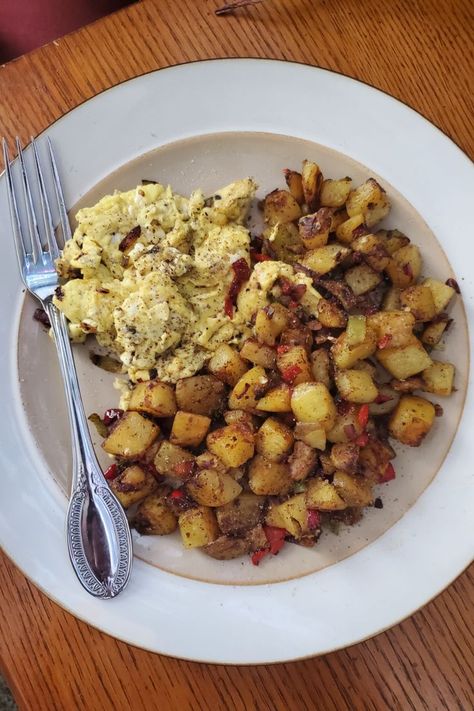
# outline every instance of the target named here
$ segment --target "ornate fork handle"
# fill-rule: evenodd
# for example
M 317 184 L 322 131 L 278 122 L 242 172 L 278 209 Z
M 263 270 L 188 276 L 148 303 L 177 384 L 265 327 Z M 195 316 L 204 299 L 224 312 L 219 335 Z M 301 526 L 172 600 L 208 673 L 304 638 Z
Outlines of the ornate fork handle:
M 44 307 L 49 317 L 54 335 L 68 404 L 73 452 L 73 483 L 67 518 L 67 539 L 70 558 L 80 581 L 87 591 L 96 597 L 107 598 L 116 596 L 128 582 L 132 563 L 132 546 L 129 525 L 123 509 L 107 485 L 93 449 L 80 393 L 78 380 L 65 318 L 52 302 L 51 297 L 44 300 Z

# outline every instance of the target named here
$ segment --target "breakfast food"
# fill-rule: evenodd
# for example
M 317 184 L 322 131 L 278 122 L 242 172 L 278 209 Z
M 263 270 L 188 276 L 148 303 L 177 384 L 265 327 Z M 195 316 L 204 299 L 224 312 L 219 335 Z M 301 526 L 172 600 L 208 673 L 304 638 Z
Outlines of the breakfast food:
M 374 178 L 354 187 L 350 178 L 325 179 L 316 163 L 305 160 L 301 171 L 285 170 L 286 189 L 274 189 L 261 203 L 264 225 L 259 235 L 250 235 L 245 219 L 257 186 L 250 178 L 233 183 L 206 200 L 198 191 L 188 200 L 155 183 L 102 199 L 96 207 L 79 212 L 77 229 L 57 265 L 65 281 L 55 301 L 70 320 L 73 336 L 92 333 L 122 364 L 130 379 L 119 408 L 93 418 L 106 436 L 102 447 L 116 459 L 104 474 L 141 535 L 167 535 L 179 529 L 185 548 L 198 548 L 215 559 L 226 560 L 249 554 L 256 565 L 269 554 L 277 554 L 287 541 L 313 547 L 325 526 L 359 521 L 366 506 L 382 507 L 376 487 L 395 478 L 393 440 L 412 447 L 419 447 L 443 409 L 424 395 L 449 396 L 454 388 L 454 365 L 437 359 L 435 350 L 452 322 L 445 311 L 458 289 L 456 282 L 422 276 L 422 259 L 419 248 L 397 229 L 379 229 L 379 223 L 390 213 L 390 198 Z

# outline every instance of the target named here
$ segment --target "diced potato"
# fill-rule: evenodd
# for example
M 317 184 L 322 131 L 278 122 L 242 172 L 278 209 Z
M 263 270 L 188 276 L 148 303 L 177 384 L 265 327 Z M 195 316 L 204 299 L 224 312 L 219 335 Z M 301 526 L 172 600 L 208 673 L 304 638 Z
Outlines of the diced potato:
M 317 317 L 322 326 L 329 328 L 344 328 L 347 321 L 347 317 L 344 311 L 336 302 L 327 300 L 323 298 L 321 298 L 318 303 L 317 308 Z
M 306 349 L 302 346 L 294 345 L 296 346 L 289 346 L 287 351 L 284 349 L 277 353 L 277 367 L 285 381 L 293 385 L 312 380 L 312 374 L 309 360 Z
M 384 296 L 382 307 L 384 311 L 397 311 L 401 310 L 400 297 L 401 290 L 398 287 L 390 286 Z
M 342 333 L 332 347 L 331 352 L 335 366 L 340 369 L 349 368 L 353 366 L 356 361 L 369 357 L 375 352 L 377 343 L 377 338 L 375 329 L 367 324 L 365 341 L 352 346 L 347 343 L 347 338 L 346 333 Z
M 424 383 L 424 390 L 437 395 L 446 396 L 452 395 L 453 385 L 455 371 L 454 367 L 451 363 L 438 361 L 433 361 L 429 367 L 423 371 L 422 376 Z
M 315 249 L 326 245 L 328 241 L 330 229 L 332 225 L 332 209 L 324 207 L 312 214 L 306 215 L 300 218 L 298 223 L 299 235 L 303 244 L 306 249 Z
M 194 456 L 189 452 L 181 447 L 164 439 L 154 459 L 154 465 L 156 469 L 161 475 L 182 478 L 186 479 L 186 475 L 182 476 L 176 472 L 176 466 L 185 462 L 190 462 L 194 460 Z
M 156 417 L 169 417 L 174 415 L 177 411 L 177 407 L 174 389 L 171 385 L 155 380 L 150 381 L 146 381 L 136 384 L 130 394 L 130 398 L 128 404 L 128 410 L 148 413 Z
M 192 413 L 188 413 L 180 410 L 175 415 L 170 436 L 171 443 L 186 447 L 197 447 L 204 439 L 209 429 L 211 423 L 211 419 L 203 415 L 199 415 Z
M 254 331 L 256 336 L 260 342 L 264 343 L 270 346 L 274 346 L 278 337 L 288 327 L 289 319 L 289 313 L 287 309 L 278 303 L 275 303 L 270 306 L 258 310 L 257 312 Z
M 298 422 L 318 422 L 327 431 L 331 429 L 335 423 L 337 412 L 333 399 L 327 387 L 322 382 L 314 383 L 302 383 L 294 387 L 291 399 L 292 410 Z
M 427 326 L 423 332 L 421 336 L 421 341 L 428 346 L 433 347 L 437 345 L 440 341 L 442 337 L 450 322 L 449 318 L 445 318 L 445 319 L 432 323 Z
M 320 196 L 320 202 L 322 206 L 335 207 L 340 207 L 344 206 L 351 190 L 352 182 L 351 178 L 346 177 L 344 178 L 335 180 L 327 179 L 322 182 Z
M 264 344 L 260 343 L 255 339 L 251 338 L 246 340 L 241 348 L 240 357 L 251 362 L 255 365 L 261 366 L 265 368 L 271 369 L 275 367 L 276 359 L 276 351 L 271 347 Z
M 404 395 L 400 400 L 389 421 L 389 429 L 390 435 L 402 443 L 411 446 L 419 446 L 424 438 L 431 428 L 433 424 L 435 416 L 435 409 L 432 403 L 425 399 L 417 396 L 409 395 Z
M 362 214 L 360 214 L 349 218 L 338 225 L 335 231 L 338 240 L 343 243 L 348 245 L 352 243 L 356 235 L 355 231 L 364 226 L 364 218 Z
M 227 344 L 220 344 L 208 363 L 208 370 L 217 378 L 221 381 L 233 387 L 247 370 L 247 365 L 235 349 Z
M 199 506 L 188 510 L 179 515 L 178 523 L 184 548 L 202 547 L 212 542 L 217 539 L 220 533 L 214 512 L 209 508 L 203 506 Z
M 224 413 L 224 419 L 227 425 L 234 424 L 239 424 L 247 427 L 250 431 L 255 432 L 257 428 L 257 418 L 250 413 L 246 411 L 242 410 L 229 410 Z
M 326 432 L 323 426 L 318 422 L 297 422 L 294 429 L 294 435 L 295 439 L 302 442 L 315 449 L 323 451 L 326 446 Z
M 351 247 L 353 250 L 363 255 L 364 259 L 371 268 L 378 272 L 383 271 L 389 262 L 389 255 L 385 246 L 385 242 L 381 237 L 374 234 L 367 234 L 357 238 L 352 242 Z
M 103 449 L 109 454 L 126 459 L 133 459 L 144 453 L 151 445 L 159 435 L 160 431 L 158 426 L 135 411 L 126 411 L 111 430 L 109 435 L 102 444 Z
M 308 481 L 305 497 L 307 508 L 325 511 L 342 510 L 347 507 L 345 502 L 339 495 L 336 489 L 332 484 L 325 480 L 320 478 L 315 478 Z
M 358 371 L 362 371 L 370 375 L 371 378 L 375 378 L 377 370 L 373 364 L 367 360 L 360 360 L 353 364 L 353 369 Z
M 362 214 L 365 224 L 370 228 L 383 219 L 388 215 L 391 206 L 385 191 L 375 179 L 369 178 L 367 181 L 351 192 L 346 202 L 346 208 L 347 212 L 350 217 L 356 216 Z
M 375 329 L 377 336 L 377 342 L 385 342 L 392 348 L 404 346 L 408 344 L 413 338 L 413 329 L 415 325 L 415 316 L 409 312 L 403 311 L 385 311 L 378 312 L 368 317 L 368 324 Z
M 342 398 L 350 402 L 357 403 L 369 403 L 374 401 L 377 397 L 378 391 L 370 374 L 361 370 L 348 369 L 342 370 L 336 372 L 335 379 L 337 388 Z
M 205 506 L 214 507 L 223 506 L 236 498 L 241 493 L 242 488 L 229 473 L 215 469 L 200 469 L 192 478 L 186 482 L 186 490 L 197 503 Z
M 394 252 L 390 261 L 385 270 L 394 286 L 399 287 L 403 289 L 415 283 L 419 277 L 421 272 L 422 262 L 420 251 L 416 245 L 409 244 Z
M 302 260 L 302 265 L 310 269 L 320 275 L 324 275 L 332 270 L 349 255 L 350 249 L 338 243 L 332 243 L 316 249 L 309 251 Z
M 331 461 L 335 469 L 353 473 L 357 469 L 359 454 L 359 447 L 356 443 L 350 442 L 348 443 L 337 443 L 333 444 L 330 455 Z
M 264 238 L 268 240 L 277 260 L 293 264 L 305 250 L 298 228 L 293 222 L 283 223 L 279 222 L 266 228 L 263 234 Z
M 346 282 L 357 296 L 364 294 L 376 287 L 382 280 L 382 278 L 380 274 L 372 269 L 368 264 L 359 264 L 345 271 L 344 278 Z
M 289 471 L 289 466 L 285 463 L 271 462 L 261 455 L 257 454 L 250 463 L 248 475 L 249 486 L 252 492 L 258 495 L 284 495 L 290 490 L 293 484 Z
M 267 391 L 265 395 L 258 401 L 256 408 L 258 410 L 266 412 L 273 412 L 278 413 L 291 412 L 291 391 L 290 386 L 285 383 Z
M 308 520 L 308 510 L 306 504 L 305 494 L 301 493 L 288 499 L 288 500 L 280 504 L 275 504 L 271 506 L 266 515 L 265 520 L 267 525 L 285 529 L 292 537 L 298 540 L 304 535 L 309 533 Z
M 369 411 L 372 416 L 379 416 L 387 414 L 395 408 L 400 398 L 400 394 L 387 385 L 379 386 L 379 395 L 387 399 L 382 402 L 372 402 L 369 406 Z
M 389 255 L 393 255 L 397 251 L 403 247 L 407 246 L 410 242 L 409 238 L 398 230 L 394 229 L 395 230 L 379 230 L 376 234 L 384 239 L 385 247 Z
M 300 206 L 291 193 L 285 190 L 277 189 L 268 194 L 265 198 L 263 210 L 265 222 L 272 224 L 292 222 L 301 216 L 301 210 Z
M 327 438 L 330 443 L 347 443 L 362 433 L 363 429 L 359 422 L 357 415 L 357 408 L 351 407 L 345 412 L 341 413 L 337 413 L 335 424 L 327 433 Z
M 335 233 L 340 225 L 348 220 L 348 216 L 346 211 L 344 207 L 337 209 L 333 209 L 332 222 L 330 232 Z M 345 240 L 340 240 L 343 241 Z
M 414 336 L 411 341 L 406 345 L 401 347 L 389 348 L 377 351 L 376 356 L 377 360 L 396 378 L 403 380 L 423 371 L 432 364 L 432 360 L 418 339 Z
M 131 465 L 125 469 L 114 479 L 110 483 L 110 487 L 117 498 L 123 507 L 127 508 L 133 504 L 144 499 L 156 489 L 158 485 L 154 475 L 137 465 Z
M 269 382 L 264 369 L 260 366 L 254 366 L 242 376 L 229 395 L 228 405 L 230 409 L 252 410 L 256 408 L 258 400 L 262 393 L 262 391 Z
M 208 435 L 206 441 L 208 449 L 220 459 L 227 467 L 239 467 L 247 461 L 253 456 L 255 447 L 253 432 L 246 426 L 238 423 L 234 423 L 215 430 Z
M 225 408 L 225 397 L 226 395 L 224 383 L 212 375 L 202 375 L 179 379 L 176 385 L 176 398 L 179 409 L 196 414 L 211 416 L 216 413 L 222 412 Z
M 362 315 L 350 315 L 347 320 L 346 333 L 346 341 L 349 346 L 354 346 L 364 342 L 366 338 L 367 318 Z
M 428 278 L 423 281 L 423 286 L 428 287 L 431 291 L 435 306 L 435 310 L 436 314 L 443 312 L 446 308 L 456 292 L 453 288 L 438 280 L 432 278 Z
M 340 496 L 348 506 L 354 506 L 361 507 L 370 505 L 373 501 L 372 488 L 371 484 L 368 480 L 361 476 L 354 476 L 342 471 L 336 471 L 333 478 L 333 485 Z
M 312 212 L 319 207 L 319 198 L 323 177 L 318 165 L 312 161 L 304 160 L 302 168 L 302 185 L 305 202 L 310 212 Z
M 285 180 L 289 191 L 298 204 L 301 205 L 305 202 L 302 181 L 302 176 L 299 172 L 287 169 L 284 172 Z
M 286 425 L 277 419 L 272 417 L 267 418 L 258 431 L 255 440 L 256 451 L 270 461 L 279 462 L 285 459 L 292 447 L 294 442 L 294 438 L 292 430 Z
M 224 534 L 238 535 L 243 533 L 258 525 L 262 519 L 265 498 L 249 492 L 242 492 L 237 498 L 225 505 L 216 509 L 216 515 L 219 527 Z
M 177 518 L 167 505 L 165 490 L 162 489 L 156 493 L 150 494 L 139 506 L 133 520 L 133 526 L 141 535 L 167 535 L 176 530 L 178 523 Z
M 407 288 L 400 293 L 400 302 L 402 306 L 409 310 L 417 321 L 429 321 L 435 316 L 436 310 L 435 305 L 431 291 L 429 287 L 418 284 Z
M 310 360 L 311 358 L 311 367 L 313 376 L 315 381 L 324 383 L 328 389 L 331 387 L 330 360 L 328 351 L 322 348 L 319 348 L 311 353 Z

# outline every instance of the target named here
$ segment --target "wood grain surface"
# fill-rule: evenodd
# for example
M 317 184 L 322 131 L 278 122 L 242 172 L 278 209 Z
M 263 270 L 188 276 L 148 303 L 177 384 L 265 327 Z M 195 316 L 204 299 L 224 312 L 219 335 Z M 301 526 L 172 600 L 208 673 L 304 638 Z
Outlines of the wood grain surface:
M 473 102 L 474 93 L 473 54 L 474 6 L 470 0 L 388 0 L 377 3 L 366 0 L 269 0 L 218 18 L 213 11 L 223 3 L 219 0 L 144 0 L 20 59 L 0 68 L 0 133 L 11 139 L 17 133 L 25 140 L 86 99 L 120 81 L 163 66 L 212 57 L 252 56 L 282 58 L 326 67 L 372 84 L 409 104 L 447 133 L 469 156 L 474 157 Z M 397 710 L 414 709 L 471 711 L 474 707 L 474 571 L 472 567 L 434 601 L 397 627 L 357 646 L 316 659 L 274 666 L 238 667 L 203 665 L 159 657 L 116 641 L 72 617 L 39 592 L 4 556 L 0 561 L 1 665 L 21 708 L 30 711 L 121 710 L 136 706 L 144 711 L 225 710 Z

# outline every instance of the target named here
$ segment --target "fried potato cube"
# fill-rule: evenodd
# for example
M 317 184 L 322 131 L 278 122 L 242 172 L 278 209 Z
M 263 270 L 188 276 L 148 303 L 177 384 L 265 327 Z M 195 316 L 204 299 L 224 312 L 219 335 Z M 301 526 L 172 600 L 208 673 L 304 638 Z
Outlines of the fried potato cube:
M 323 275 L 334 269 L 344 259 L 350 254 L 350 249 L 338 243 L 333 243 L 315 249 L 308 252 L 302 260 L 302 264 L 319 275 Z
M 195 460 L 194 456 L 189 452 L 181 447 L 164 439 L 154 458 L 154 465 L 156 469 L 161 475 L 186 479 L 189 474 L 179 474 L 179 465 L 185 462 L 190 462 Z
M 350 217 L 356 216 L 362 214 L 367 227 L 372 227 L 388 215 L 391 206 L 389 200 L 385 191 L 375 179 L 369 178 L 366 182 L 361 185 L 351 192 L 346 202 L 346 208 L 347 212 Z
M 283 223 L 291 222 L 297 219 L 301 216 L 301 207 L 292 195 L 286 190 L 277 189 L 267 194 L 264 200 L 263 212 L 265 221 L 270 224 Z
M 282 375 L 283 380 L 293 385 L 312 380 L 312 373 L 306 349 L 302 346 L 296 345 L 294 346 L 289 346 L 287 350 L 283 350 L 277 354 L 277 367 Z
M 344 278 L 346 282 L 357 296 L 367 293 L 376 287 L 382 280 L 382 276 L 371 268 L 368 264 L 360 264 L 348 269 L 345 273 Z
M 269 382 L 264 369 L 260 366 L 254 366 L 242 376 L 229 395 L 228 405 L 230 409 L 252 410 L 256 408 L 258 400 L 263 390 Z
M 157 482 L 152 473 L 146 471 L 141 467 L 137 465 L 131 465 L 125 469 L 114 479 L 110 483 L 110 487 L 113 492 L 123 507 L 127 508 L 133 504 L 144 499 L 157 488 Z
M 274 253 L 277 260 L 289 263 L 294 263 L 304 251 L 304 246 L 298 228 L 293 222 L 281 223 L 280 222 L 265 228 L 263 236 L 271 244 L 271 248 Z
M 426 327 L 421 336 L 421 342 L 429 346 L 433 347 L 439 343 L 446 329 L 448 328 L 450 321 L 447 317 L 445 319 L 431 323 Z
M 456 292 L 452 287 L 438 280 L 432 278 L 428 278 L 423 281 L 423 285 L 430 289 L 434 301 L 436 314 L 443 312 L 446 308 Z
M 322 182 L 320 194 L 320 202 L 322 206 L 333 207 L 340 207 L 344 206 L 351 191 L 352 181 L 350 177 L 346 177 L 341 179 L 327 179 Z
M 362 315 L 350 315 L 347 320 L 346 335 L 347 344 L 351 346 L 357 345 L 365 341 L 367 325 L 367 318 Z
M 355 345 L 349 345 L 346 333 L 342 333 L 334 344 L 331 349 L 331 353 L 335 366 L 339 369 L 350 368 L 359 360 L 364 359 L 370 356 L 375 352 L 377 344 L 376 330 L 367 323 L 365 340 Z
M 335 469 L 353 473 L 357 468 L 359 456 L 359 446 L 353 442 L 347 443 L 336 443 L 332 445 L 330 456 L 331 462 Z
M 419 446 L 424 438 L 431 428 L 433 424 L 435 416 L 435 409 L 432 403 L 425 399 L 417 396 L 409 395 L 403 395 L 389 420 L 389 431 L 390 435 L 402 443 L 411 446 Z
M 332 209 L 323 207 L 316 212 L 300 218 L 298 224 L 299 235 L 303 244 L 306 249 L 315 249 L 323 246 L 327 244 L 332 223 Z
M 337 388 L 342 398 L 350 402 L 362 404 L 372 402 L 377 398 L 378 390 L 374 383 L 370 374 L 362 370 L 348 369 L 346 370 L 337 371 L 335 378 Z
M 322 326 L 329 328 L 344 328 L 347 322 L 347 317 L 344 311 L 337 303 L 321 298 L 318 303 L 317 308 L 317 317 Z
M 171 385 L 157 380 L 146 381 L 136 384 L 131 392 L 127 410 L 149 413 L 156 417 L 171 417 L 176 413 L 177 407 L 174 389 Z
M 235 535 L 239 535 L 255 527 L 261 522 L 263 515 L 263 509 L 265 502 L 265 498 L 249 492 L 242 492 L 237 498 L 221 507 L 216 508 L 216 515 L 220 530 L 225 534 Z
M 201 469 L 190 479 L 186 483 L 186 489 L 189 494 L 198 504 L 211 507 L 223 506 L 236 498 L 242 492 L 242 488 L 238 482 L 228 473 L 224 470 L 210 469 Z
M 312 373 L 315 381 L 324 383 L 328 389 L 331 387 L 330 362 L 329 354 L 327 350 L 321 348 L 312 352 L 310 357 Z
M 210 415 L 221 412 L 225 409 L 225 397 L 226 395 L 224 383 L 212 375 L 201 375 L 180 379 L 176 385 L 176 397 L 178 408 L 187 412 L 209 416 Z
M 341 243 L 349 245 L 351 244 L 355 237 L 356 232 L 355 231 L 364 226 L 364 218 L 362 214 L 360 214 L 349 218 L 339 224 L 335 230 L 337 238 Z
M 306 504 L 305 494 L 301 493 L 288 499 L 288 500 L 280 504 L 275 504 L 270 507 L 265 518 L 265 522 L 267 525 L 285 529 L 292 537 L 298 540 L 304 535 L 309 533 L 308 518 L 308 510 Z
M 236 350 L 227 344 L 220 344 L 209 361 L 208 366 L 208 371 L 221 381 L 233 387 L 247 370 L 247 365 Z
M 270 461 L 278 462 L 284 460 L 292 448 L 294 441 L 294 436 L 292 430 L 286 425 L 277 419 L 272 417 L 267 418 L 258 431 L 255 438 L 255 445 L 256 451 Z
M 406 345 L 401 347 L 389 348 L 377 351 L 376 356 L 377 360 L 396 378 L 403 380 L 423 371 L 432 364 L 432 360 L 418 339 L 414 336 L 411 341 Z
M 238 423 L 234 423 L 215 430 L 208 435 L 206 441 L 208 449 L 214 454 L 228 467 L 239 467 L 247 461 L 253 456 L 255 445 L 253 432 L 246 426 Z
M 300 441 L 314 449 L 324 450 L 326 446 L 326 432 L 323 426 L 318 422 L 297 422 L 294 429 L 294 436 L 297 441 Z
M 293 170 L 285 169 L 284 174 L 285 180 L 289 191 L 298 204 L 301 205 L 305 202 L 302 181 L 302 175 L 298 172 Z
M 321 382 L 316 383 L 302 383 L 294 387 L 291 399 L 292 410 L 297 421 L 300 422 L 318 422 L 327 431 L 331 429 L 335 423 L 337 412 L 333 399 L 327 387 Z
M 133 520 L 133 527 L 142 535 L 167 535 L 176 530 L 178 523 L 177 518 L 167 505 L 165 490 L 162 490 L 148 496 L 142 501 L 137 510 Z
M 335 471 L 333 478 L 333 485 L 340 496 L 348 506 L 352 506 L 361 507 L 370 505 L 373 501 L 372 486 L 370 481 L 363 477 L 351 475 L 343 471 Z
M 421 285 L 414 285 L 402 291 L 400 295 L 400 302 L 402 306 L 409 310 L 417 321 L 429 321 L 435 316 L 436 312 L 435 304 L 433 298 L 432 293 L 429 287 Z
M 423 390 L 441 396 L 448 396 L 452 394 L 455 369 L 451 363 L 438 361 L 433 361 L 431 365 L 421 373 L 424 383 Z
M 276 351 L 271 347 L 265 344 L 259 343 L 258 340 L 252 338 L 246 340 L 241 348 L 240 357 L 251 362 L 255 365 L 259 365 L 265 368 L 271 369 L 275 367 L 276 359 Z
M 271 412 L 278 413 L 291 412 L 291 390 L 289 385 L 285 384 L 282 384 L 267 391 L 265 395 L 258 401 L 256 409 L 265 412 Z
M 312 212 L 316 210 L 319 206 L 319 199 L 323 176 L 318 165 L 312 161 L 304 160 L 302 167 L 302 184 L 304 199 L 309 211 Z
M 249 486 L 252 492 L 258 495 L 283 495 L 289 492 L 293 484 L 289 471 L 289 466 L 285 463 L 273 462 L 268 460 L 258 453 L 252 460 L 249 467 L 248 476 Z
M 158 426 L 135 411 L 126 411 L 112 429 L 102 445 L 103 449 L 109 454 L 126 459 L 133 459 L 144 453 L 151 445 L 159 435 L 160 431 Z
M 382 309 L 385 311 L 397 311 L 401 310 L 400 297 L 401 292 L 400 288 L 393 286 L 388 288 L 385 294 L 382 305 Z
M 170 436 L 171 443 L 185 447 L 197 447 L 204 439 L 209 429 L 211 422 L 211 418 L 205 416 L 192 413 L 188 413 L 180 410 L 175 415 Z
M 410 244 L 410 239 L 405 235 L 395 228 L 394 230 L 379 230 L 376 234 L 384 240 L 386 250 L 390 256 L 400 249 Z
M 325 511 L 343 510 L 348 506 L 339 495 L 336 489 L 332 484 L 325 480 L 320 478 L 309 479 L 305 495 L 305 499 L 307 508 Z
M 178 523 L 183 544 L 185 548 L 202 547 L 212 542 L 218 538 L 220 533 L 215 515 L 211 509 L 204 506 L 199 506 L 183 512 L 179 517 Z
M 383 271 L 389 263 L 389 255 L 386 249 L 384 240 L 375 234 L 367 234 L 356 238 L 351 244 L 351 248 L 355 251 L 361 254 L 368 265 L 377 272 Z
M 413 329 L 415 325 L 415 318 L 412 313 L 405 311 L 382 311 L 369 316 L 367 320 L 368 325 L 376 330 L 377 338 L 377 343 L 385 342 L 392 348 L 406 346 L 413 338 Z
M 419 277 L 421 272 L 422 262 L 420 251 L 416 245 L 409 244 L 394 252 L 385 270 L 393 285 L 403 289 L 415 283 Z
M 259 310 L 257 312 L 254 330 L 256 336 L 259 341 L 270 346 L 274 346 L 278 337 L 288 327 L 289 319 L 289 313 L 287 309 L 279 304 L 275 303 L 270 306 Z
M 357 409 L 353 407 L 347 411 L 342 413 L 337 413 L 336 419 L 334 425 L 327 433 L 327 438 L 330 443 L 348 443 L 362 433 L 363 429 L 359 422 L 357 415 Z

